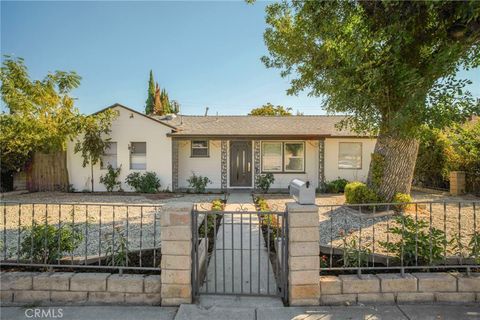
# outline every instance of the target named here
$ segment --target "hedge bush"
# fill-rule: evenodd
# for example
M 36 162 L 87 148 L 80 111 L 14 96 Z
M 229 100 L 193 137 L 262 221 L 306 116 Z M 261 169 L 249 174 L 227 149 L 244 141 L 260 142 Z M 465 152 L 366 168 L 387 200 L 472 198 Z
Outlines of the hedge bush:
M 392 201 L 395 203 L 397 203 L 399 204 L 395 206 L 394 210 L 399 212 L 403 211 L 408 207 L 408 203 L 413 202 L 413 201 L 412 197 L 408 194 L 400 193 L 396 193 Z
M 146 172 L 142 174 L 139 172 L 133 172 L 127 176 L 125 182 L 130 186 L 137 192 L 146 193 L 156 193 L 161 186 L 160 181 L 158 177 L 155 172 Z
M 373 203 L 381 201 L 380 197 L 372 190 L 365 185 L 365 184 L 361 182 L 356 181 L 348 183 L 345 187 L 345 191 L 346 203 L 352 204 Z
M 344 179 L 343 179 L 339 177 L 338 179 L 331 181 L 327 182 L 325 185 L 325 192 L 328 193 L 344 193 L 345 186 L 349 183 L 348 180 Z

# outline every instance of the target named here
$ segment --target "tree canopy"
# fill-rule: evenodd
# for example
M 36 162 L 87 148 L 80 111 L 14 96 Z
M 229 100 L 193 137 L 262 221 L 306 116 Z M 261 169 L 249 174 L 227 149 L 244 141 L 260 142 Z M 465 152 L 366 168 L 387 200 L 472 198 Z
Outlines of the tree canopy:
M 279 105 L 275 106 L 271 103 L 267 103 L 262 106 L 257 108 L 252 109 L 249 114 L 249 115 L 256 116 L 288 116 L 292 115 L 292 109 L 288 107 L 284 107 Z
M 384 201 L 391 201 L 397 193 L 409 193 L 411 186 L 419 144 L 418 139 L 424 127 L 440 129 L 464 121 L 471 115 L 480 113 L 480 100 L 474 98 L 465 88 L 471 81 L 456 78 L 458 70 L 480 67 L 480 2 L 471 0 L 458 2 L 448 1 L 284 1 L 266 6 L 267 29 L 263 35 L 270 55 L 262 58 L 266 66 L 280 69 L 282 77 L 291 77 L 288 93 L 293 95 L 307 89 L 311 96 L 324 96 L 326 112 L 346 114 L 346 119 L 339 123 L 339 127 L 348 127 L 356 132 L 377 135 L 377 140 L 369 170 L 368 185 Z
M 57 71 L 48 74 L 41 80 L 31 80 L 23 59 L 6 56 L 0 70 L 1 88 L 1 96 L 7 110 L 0 115 L 0 125 L 1 129 L 0 140 L 1 162 L 3 171 L 21 169 L 35 151 L 48 152 L 63 150 L 67 139 L 76 136 L 81 129 L 82 117 L 79 112 L 74 106 L 74 98 L 70 97 L 70 92 L 79 86 L 81 77 L 74 72 Z
M 468 115 L 479 111 L 479 105 L 464 88 L 469 81 L 455 79 L 458 69 L 478 67 L 480 63 L 480 2 L 476 1 L 307 1 L 284 1 L 268 5 L 266 19 L 268 26 L 264 35 L 270 56 L 261 58 L 267 67 L 279 68 L 283 77 L 292 77 L 289 93 L 294 94 L 307 89 L 312 96 L 326 96 L 326 110 L 332 113 L 344 113 L 350 115 L 344 123 L 361 132 L 377 132 L 381 130 L 408 136 L 415 136 L 422 124 L 440 128 L 462 120 Z

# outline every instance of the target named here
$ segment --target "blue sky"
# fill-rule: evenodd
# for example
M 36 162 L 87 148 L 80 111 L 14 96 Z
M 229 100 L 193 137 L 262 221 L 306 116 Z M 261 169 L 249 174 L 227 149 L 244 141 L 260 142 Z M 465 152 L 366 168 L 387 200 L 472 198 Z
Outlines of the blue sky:
M 322 114 L 322 99 L 303 96 L 286 96 L 289 79 L 281 79 L 278 70 L 265 68 L 259 58 L 268 52 L 263 42 L 265 1 L 249 5 L 244 2 L 75 2 L 71 1 L 57 2 L 1 2 L 1 53 L 24 57 L 32 78 L 42 78 L 48 71 L 61 70 L 75 70 L 82 78 L 81 86 L 72 93 L 78 98 L 77 105 L 82 112 L 89 113 L 118 102 L 143 112 L 147 88 L 148 74 L 151 68 L 160 86 L 166 88 L 171 99 L 179 100 L 183 114 L 204 114 L 205 107 L 209 107 L 209 114 L 246 114 L 252 108 L 268 102 L 284 105 L 308 114 Z M 471 79 L 474 83 L 470 88 L 476 97 L 480 97 L 480 72 L 475 70 L 459 75 Z

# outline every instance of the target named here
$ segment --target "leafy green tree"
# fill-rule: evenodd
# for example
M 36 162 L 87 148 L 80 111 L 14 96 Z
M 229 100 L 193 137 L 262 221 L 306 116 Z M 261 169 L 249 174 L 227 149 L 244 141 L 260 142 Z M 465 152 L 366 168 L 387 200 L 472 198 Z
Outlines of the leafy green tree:
M 108 147 L 110 139 L 108 136 L 111 131 L 111 122 L 118 116 L 117 112 L 111 109 L 108 109 L 93 116 L 86 117 L 82 127 L 82 138 L 77 141 L 74 147 L 74 152 L 76 153 L 80 152 L 83 159 L 82 166 L 85 167 L 90 163 L 91 173 L 91 191 L 94 192 L 94 177 L 93 168 L 101 159 L 101 157 L 105 152 Z
M 149 83 L 148 92 L 148 96 L 146 102 L 145 110 L 145 114 L 152 114 L 154 110 L 154 106 L 155 88 L 155 83 L 152 70 L 150 70 Z
M 168 94 L 165 88 L 163 88 L 161 92 L 160 98 L 163 108 L 164 114 L 168 114 L 172 113 L 171 106 Z
M 288 107 L 286 108 L 282 106 L 279 105 L 275 106 L 271 103 L 267 103 L 262 106 L 257 108 L 252 109 L 249 114 L 249 115 L 258 116 L 288 116 L 292 115 L 292 109 Z
M 266 21 L 268 25 L 264 37 L 270 56 L 261 58 L 266 66 L 281 69 L 281 76 L 292 78 L 288 94 L 295 94 L 308 89 L 311 96 L 326 96 L 326 112 L 347 114 L 346 119 L 340 123 L 340 127 L 349 127 L 357 132 L 378 135 L 374 152 L 376 160 L 371 162 L 369 173 L 368 185 L 385 200 L 391 200 L 396 193 L 409 193 L 419 145 L 418 137 L 424 125 L 433 128 L 442 128 L 464 120 L 467 116 L 479 112 L 479 104 L 464 88 L 469 82 L 455 77 L 460 68 L 470 69 L 480 65 L 480 1 L 450 2 L 446 1 L 283 1 L 266 6 Z M 372 172 L 380 173 L 373 177 Z
M 77 135 L 80 130 L 84 118 L 74 106 L 74 99 L 70 96 L 70 92 L 79 86 L 81 77 L 74 72 L 57 71 L 48 74 L 41 80 L 31 80 L 27 68 L 22 58 L 13 58 L 6 55 L 0 69 L 1 89 L 1 96 L 7 111 L 0 114 L 0 157 L 2 172 L 22 170 L 35 152 L 42 152 L 47 153 L 65 150 L 67 139 L 72 138 Z

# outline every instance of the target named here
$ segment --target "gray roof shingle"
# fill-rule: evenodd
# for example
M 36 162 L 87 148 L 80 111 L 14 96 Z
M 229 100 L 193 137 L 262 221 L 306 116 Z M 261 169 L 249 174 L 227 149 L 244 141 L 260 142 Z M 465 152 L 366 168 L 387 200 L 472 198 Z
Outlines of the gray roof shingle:
M 170 135 L 175 136 L 258 136 L 268 137 L 297 136 L 313 136 L 356 137 L 361 135 L 349 130 L 339 130 L 334 126 L 346 117 L 342 116 L 327 116 L 323 115 L 313 116 L 208 116 L 195 116 L 179 115 L 173 118 L 163 117 L 154 117 L 178 129 Z

